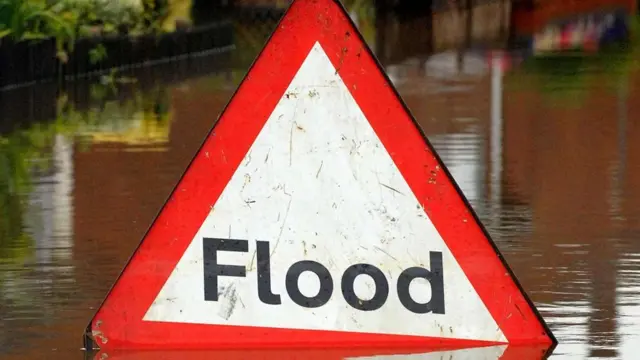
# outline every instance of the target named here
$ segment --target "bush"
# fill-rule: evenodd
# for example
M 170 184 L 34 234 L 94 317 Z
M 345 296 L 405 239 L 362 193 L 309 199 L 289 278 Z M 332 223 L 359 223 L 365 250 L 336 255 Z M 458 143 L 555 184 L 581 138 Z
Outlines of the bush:
M 75 40 L 80 37 L 101 36 L 112 34 L 128 34 L 132 35 L 156 32 L 160 30 L 161 22 L 167 14 L 167 2 L 163 0 L 145 0 L 139 5 L 120 0 L 0 0 L 0 42 L 4 39 L 15 41 L 37 40 L 49 38 L 56 38 L 58 56 L 62 61 L 66 61 L 68 51 L 72 51 Z

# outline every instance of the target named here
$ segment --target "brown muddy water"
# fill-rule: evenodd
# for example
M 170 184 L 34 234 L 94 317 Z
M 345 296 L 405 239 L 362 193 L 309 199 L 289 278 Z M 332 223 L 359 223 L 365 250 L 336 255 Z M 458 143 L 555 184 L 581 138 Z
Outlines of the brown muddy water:
M 387 71 L 523 285 L 560 341 L 552 359 L 636 359 L 640 350 L 640 78 L 637 51 L 629 50 L 541 60 L 510 53 L 507 67 L 492 64 L 488 51 L 444 51 L 383 58 Z M 149 71 L 137 80 L 70 85 L 63 91 L 44 84 L 0 93 L 0 359 L 81 359 L 81 333 L 233 91 L 260 46 L 238 46 L 230 59 L 221 54 L 199 59 L 195 65 L 175 64 Z

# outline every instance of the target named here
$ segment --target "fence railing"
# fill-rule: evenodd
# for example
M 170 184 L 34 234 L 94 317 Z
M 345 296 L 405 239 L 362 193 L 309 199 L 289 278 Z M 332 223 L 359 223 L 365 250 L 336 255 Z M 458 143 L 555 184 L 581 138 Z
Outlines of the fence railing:
M 93 75 L 116 69 L 133 68 L 202 55 L 212 52 L 222 52 L 231 50 L 234 44 L 232 23 L 226 19 L 211 24 L 165 34 L 136 36 L 118 35 L 103 37 L 82 38 L 77 40 L 67 59 L 62 59 L 56 56 L 56 44 L 53 38 L 35 42 L 16 42 L 4 40 L 0 43 L 0 90 L 41 81 L 64 80 Z M 97 60 L 91 52 L 100 45 L 107 54 Z

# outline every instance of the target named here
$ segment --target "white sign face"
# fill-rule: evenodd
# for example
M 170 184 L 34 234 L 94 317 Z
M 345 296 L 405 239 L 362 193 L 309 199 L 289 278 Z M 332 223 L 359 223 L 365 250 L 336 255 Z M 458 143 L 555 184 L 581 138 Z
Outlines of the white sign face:
M 414 195 L 320 45 L 316 43 L 218 200 L 146 314 L 145 321 L 211 324 L 407 335 L 506 342 L 505 337 Z

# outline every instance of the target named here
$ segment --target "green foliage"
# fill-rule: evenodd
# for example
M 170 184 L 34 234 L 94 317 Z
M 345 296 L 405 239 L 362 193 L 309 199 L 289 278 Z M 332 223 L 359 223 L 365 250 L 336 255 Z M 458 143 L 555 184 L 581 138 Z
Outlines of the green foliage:
M 0 39 L 9 37 L 15 41 L 30 40 L 41 40 L 49 37 L 53 37 L 57 40 L 58 50 L 63 51 L 66 45 L 68 47 L 72 46 L 75 36 L 72 25 L 62 14 L 57 13 L 50 8 L 43 2 L 19 0 L 0 0 Z
M 94 48 L 89 51 L 89 56 L 91 64 L 95 64 L 101 61 L 107 57 L 107 52 L 105 47 L 101 44 L 99 44 Z
M 59 0 L 52 6 L 52 10 L 59 14 L 65 14 L 65 18 L 73 23 L 76 34 L 82 37 L 101 35 L 112 35 L 122 32 L 126 32 L 132 35 L 159 31 L 159 24 L 161 17 L 158 10 L 154 8 L 150 8 L 146 5 L 140 7 L 129 4 L 124 1 L 114 0 Z M 154 4 L 159 0 L 142 0 L 146 3 L 152 1 Z
M 346 9 L 354 19 L 359 30 L 370 47 L 375 48 L 376 30 L 375 8 L 374 6 L 375 2 L 371 0 L 344 0 L 343 3 Z
M 67 52 L 73 51 L 73 45 L 78 38 L 126 33 L 132 36 L 157 32 L 161 31 L 161 23 L 168 13 L 168 2 L 164 0 L 144 0 L 143 6 L 136 6 L 120 0 L 0 0 L 0 41 L 7 39 L 14 41 L 34 41 L 52 38 L 56 39 L 58 58 L 64 62 L 68 57 Z M 105 48 L 97 46 L 90 55 L 91 61 L 98 62 L 107 56 Z
M 142 23 L 147 29 L 151 29 L 155 32 L 160 31 L 162 22 L 169 16 L 169 0 L 142 0 L 144 12 L 143 10 L 142 15 Z

